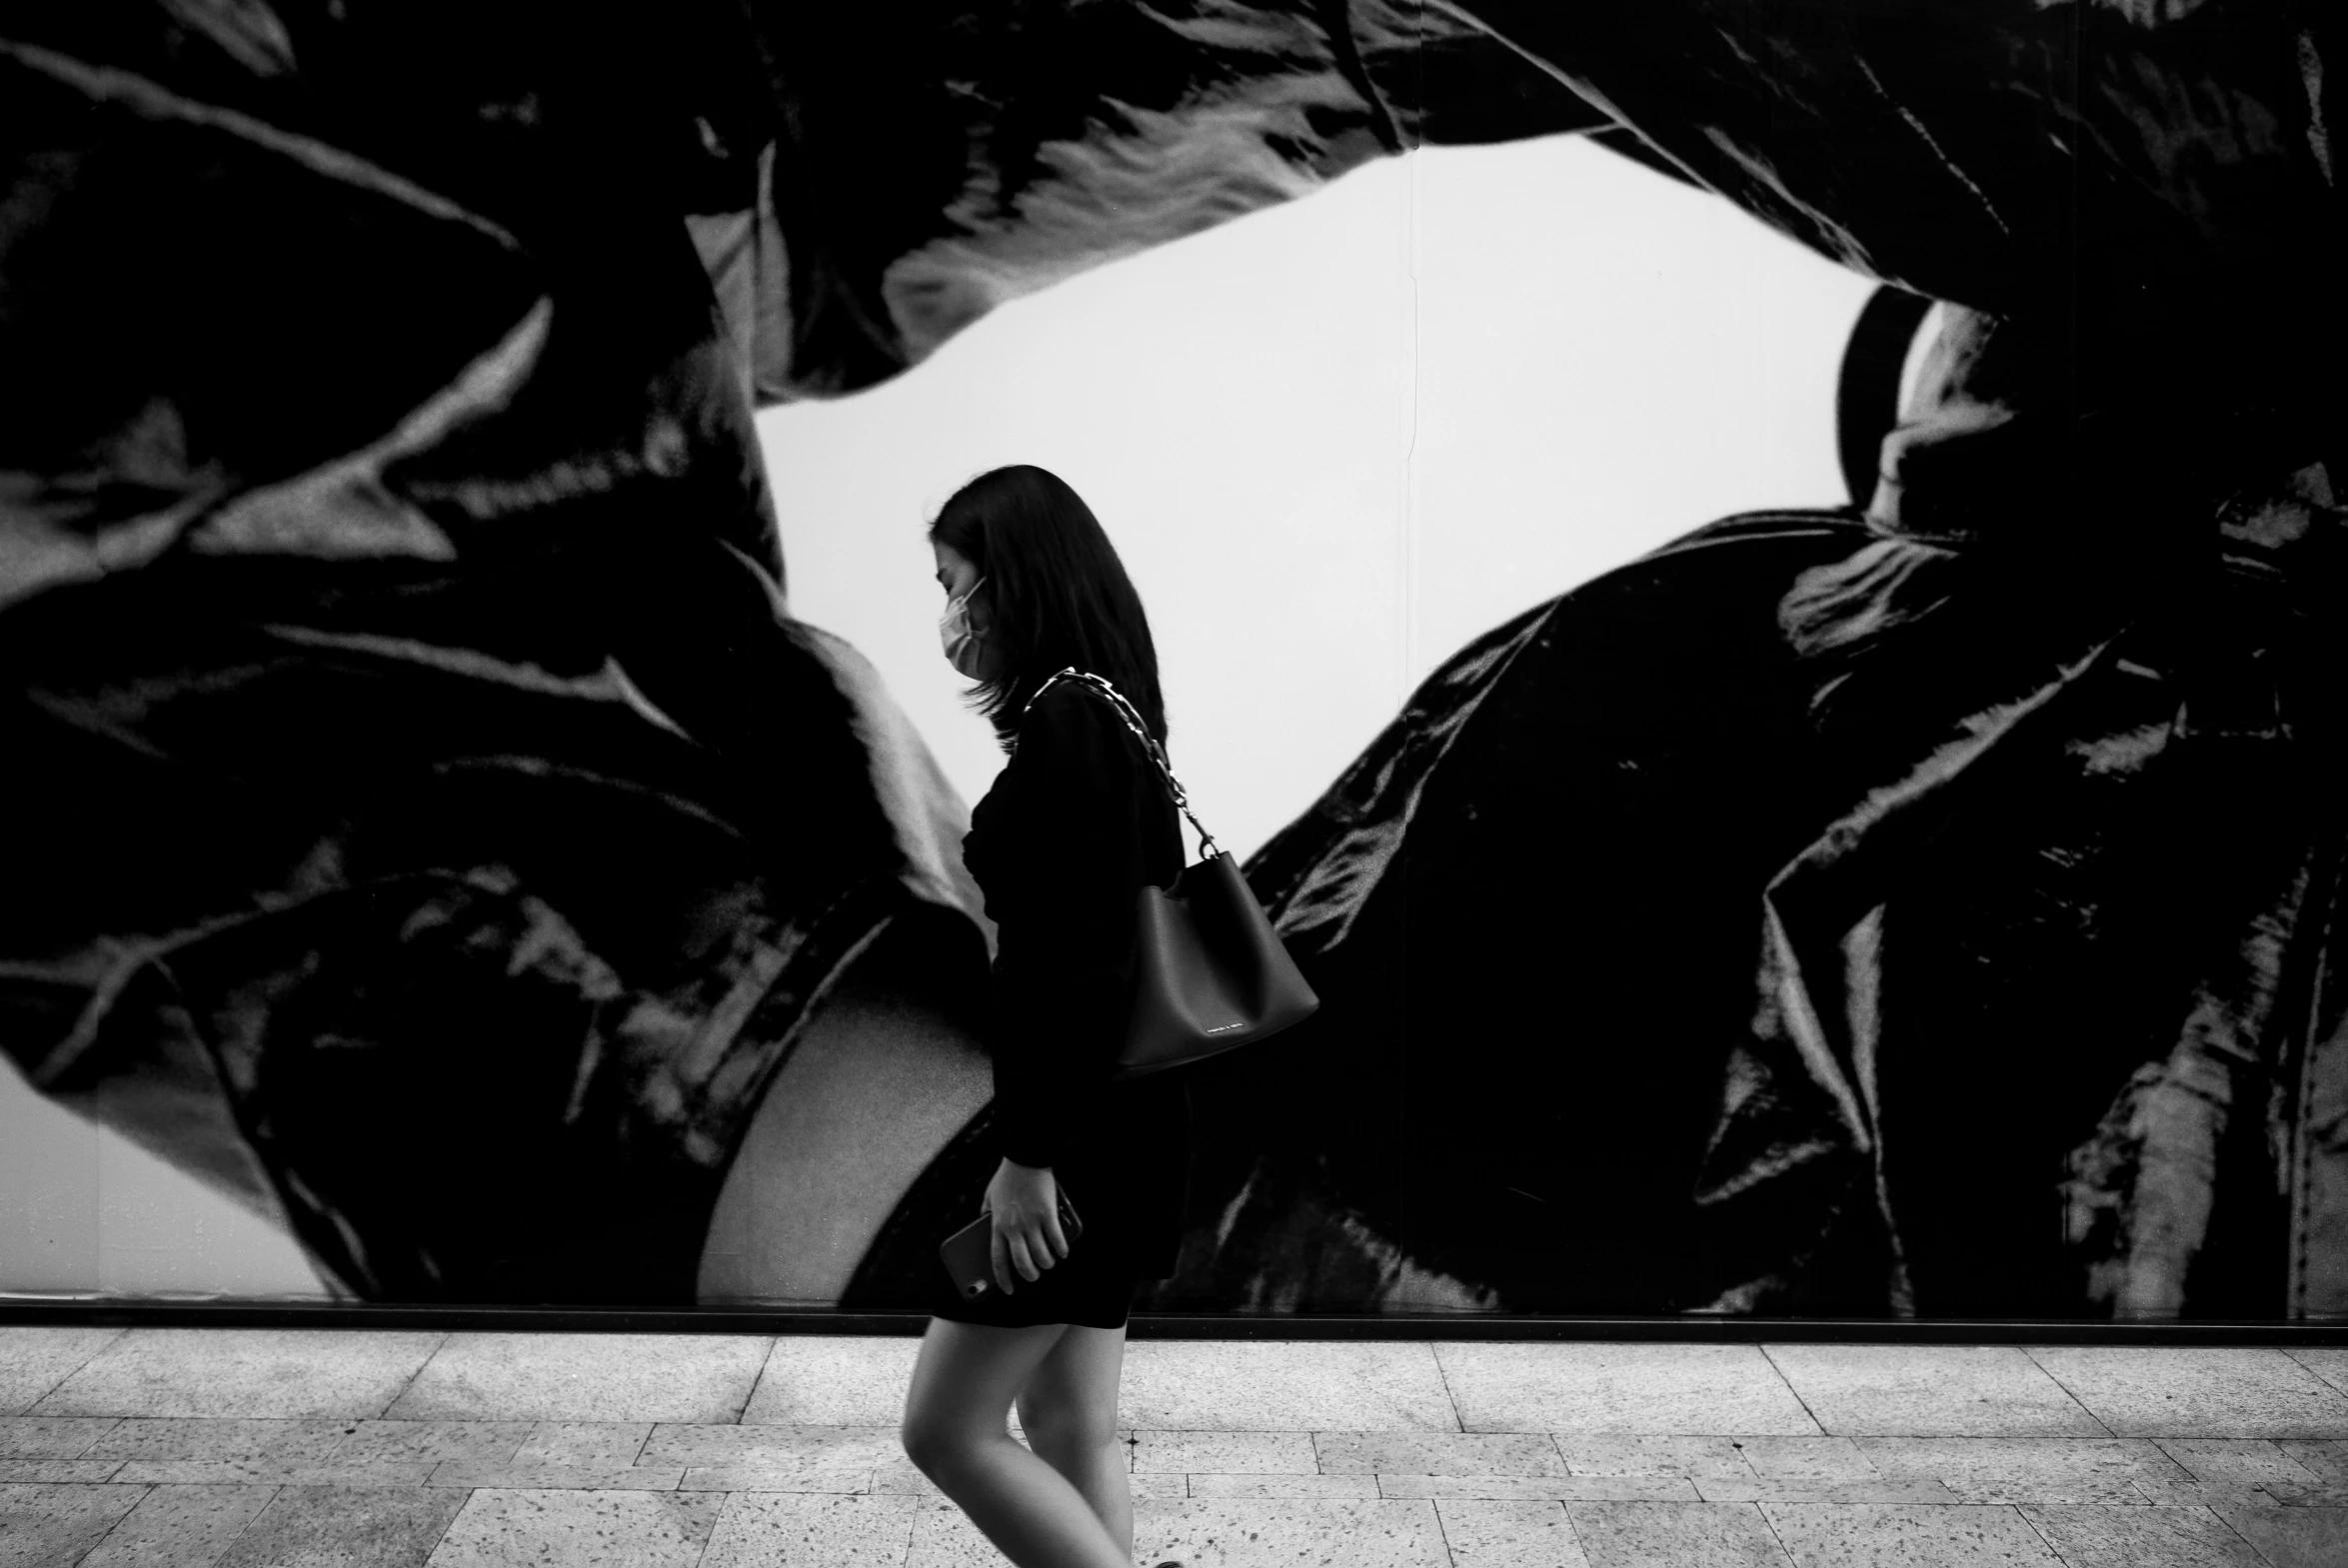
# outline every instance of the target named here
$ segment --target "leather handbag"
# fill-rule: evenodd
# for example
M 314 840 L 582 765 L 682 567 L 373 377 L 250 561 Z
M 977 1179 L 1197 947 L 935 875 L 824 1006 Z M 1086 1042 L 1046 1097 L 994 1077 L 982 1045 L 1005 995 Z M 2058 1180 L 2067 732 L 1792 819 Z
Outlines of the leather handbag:
M 1111 682 L 1072 667 L 1047 680 L 1028 707 L 1063 680 L 1079 683 L 1111 703 L 1157 769 L 1172 800 L 1200 838 L 1200 860 L 1185 867 L 1170 887 L 1144 886 L 1138 892 L 1136 939 L 1137 964 L 1129 1017 L 1114 1077 L 1127 1079 L 1183 1065 L 1274 1034 L 1313 1013 L 1319 1002 L 1250 890 L 1231 854 L 1220 849 L 1193 812 L 1162 750 L 1139 715 Z

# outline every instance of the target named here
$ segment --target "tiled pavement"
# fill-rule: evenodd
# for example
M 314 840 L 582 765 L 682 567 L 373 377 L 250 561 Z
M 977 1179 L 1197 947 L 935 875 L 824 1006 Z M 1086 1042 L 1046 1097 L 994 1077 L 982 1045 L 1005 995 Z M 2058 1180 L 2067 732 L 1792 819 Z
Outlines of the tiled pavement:
M 1131 1347 L 1125 1393 L 1143 1563 L 1175 1556 L 1195 1568 L 1965 1568 L 2002 1564 L 2108 1568 L 2348 1568 L 2348 1350 L 1142 1341 Z M 222 1568 L 626 1564 L 636 1568 L 934 1568 L 1001 1561 L 901 1458 L 893 1426 L 916 1342 L 888 1338 L 0 1328 L 0 1565 Z

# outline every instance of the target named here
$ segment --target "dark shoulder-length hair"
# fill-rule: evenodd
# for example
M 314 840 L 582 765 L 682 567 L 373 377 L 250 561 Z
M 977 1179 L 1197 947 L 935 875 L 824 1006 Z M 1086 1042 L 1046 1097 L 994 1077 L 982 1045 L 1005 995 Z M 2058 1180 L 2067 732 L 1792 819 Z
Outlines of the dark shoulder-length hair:
M 929 537 L 969 559 L 984 579 L 989 641 L 1003 660 L 1000 676 L 973 688 L 972 699 L 1008 750 L 1027 704 L 1050 676 L 1071 665 L 1110 680 L 1139 711 L 1153 735 L 1163 743 L 1167 730 L 1154 643 L 1142 602 L 1108 536 L 1089 507 L 1066 482 L 1041 467 L 1016 465 L 981 474 L 950 498 L 930 527 Z

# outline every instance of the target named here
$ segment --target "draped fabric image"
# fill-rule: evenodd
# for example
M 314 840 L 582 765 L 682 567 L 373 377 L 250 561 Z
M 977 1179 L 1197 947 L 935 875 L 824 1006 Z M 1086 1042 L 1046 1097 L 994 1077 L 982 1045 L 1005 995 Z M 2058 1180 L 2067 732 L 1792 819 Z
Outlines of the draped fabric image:
M 1197 1149 L 1181 1267 L 1143 1303 L 1159 1310 L 2290 1318 L 2348 1315 L 2348 801 L 2343 244 L 2348 21 L 2314 0 L 1051 0 L 819 5 L 700 0 L 655 10 L 333 0 L 25 0 L 0 21 L 0 1046 L 39 1093 L 114 1128 L 288 1228 L 341 1294 L 368 1301 L 672 1305 L 753 1295 L 871 1308 L 912 1305 L 993 1168 L 979 1030 L 992 938 L 960 854 L 968 811 L 863 655 L 795 617 L 754 413 L 903 376 L 993 307 L 1416 150 L 1573 134 L 1718 197 L 1912 304 L 1930 339 L 1904 397 L 1850 383 L 1851 506 L 1731 516 L 1551 600 L 1461 649 L 1247 870 L 1324 1006 L 1294 1033 L 1192 1069 Z M 754 1158 L 792 1199 L 770 1217 L 801 1258 L 789 1290 L 729 1262 L 721 1195 Z

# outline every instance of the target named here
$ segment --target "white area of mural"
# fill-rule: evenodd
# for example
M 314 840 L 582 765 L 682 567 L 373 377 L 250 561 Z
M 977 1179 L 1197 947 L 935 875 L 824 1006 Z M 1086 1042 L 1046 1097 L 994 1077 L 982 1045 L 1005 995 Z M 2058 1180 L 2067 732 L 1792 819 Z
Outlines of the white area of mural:
M 300 1249 L 276 1226 L 133 1143 L 34 1093 L 8 1057 L 0 1053 L 0 1294 L 65 1295 L 101 1294 L 185 1297 L 324 1296 L 326 1289 Z
M 793 407 L 762 417 L 798 615 L 850 638 L 872 658 L 969 799 L 983 792 L 1001 759 L 938 653 L 925 521 L 963 479 L 1004 462 L 1038 462 L 1085 493 L 1118 541 L 1153 613 L 1166 670 L 1176 760 L 1209 824 L 1245 851 L 1303 808 L 1389 718 L 1410 686 L 1461 644 L 1511 615 L 1719 515 L 1775 505 L 1831 505 L 1843 499 L 1833 449 L 1833 380 L 1845 334 L 1870 287 L 1712 199 L 1567 138 L 1500 148 L 1430 152 L 1364 169 L 1324 193 L 1062 285 L 983 320 L 912 377 L 841 404 Z M 0 1063 L 0 1291 L 310 1296 L 320 1285 L 298 1249 L 266 1224 L 124 1141 L 42 1100 Z
M 1833 396 L 1841 349 L 1871 284 L 1780 238 L 1730 206 L 1572 137 L 1493 148 L 1436 150 L 1358 170 L 1324 192 L 1069 282 L 985 318 L 910 377 L 847 401 L 782 408 L 761 418 L 784 533 L 794 613 L 845 636 L 872 658 L 969 800 L 983 793 L 1002 759 L 938 652 L 927 519 L 971 475 L 1009 462 L 1041 463 L 1075 484 L 1113 535 L 1150 608 L 1166 678 L 1174 760 L 1210 828 L 1244 852 L 1301 811 L 1392 716 L 1411 686 L 1462 645 L 1518 612 L 1717 517 L 1770 506 L 1831 506 L 1845 499 L 1834 449 Z

